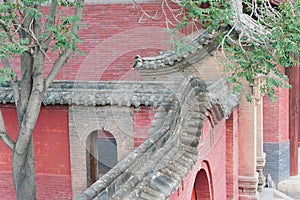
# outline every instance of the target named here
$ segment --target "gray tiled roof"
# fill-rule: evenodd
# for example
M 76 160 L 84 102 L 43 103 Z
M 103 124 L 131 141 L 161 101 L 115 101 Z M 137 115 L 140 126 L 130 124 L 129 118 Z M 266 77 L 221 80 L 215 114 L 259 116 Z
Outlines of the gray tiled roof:
M 152 57 L 144 57 L 136 56 L 135 59 L 135 63 L 133 67 L 138 70 L 165 70 L 163 69 L 170 70 L 169 67 L 178 67 L 178 64 L 190 64 L 185 59 L 192 56 L 193 55 L 197 55 L 197 59 L 202 59 L 206 54 L 207 56 L 207 52 L 211 52 L 215 47 L 215 42 L 214 44 L 215 36 L 212 34 L 207 33 L 209 32 L 203 31 L 201 34 L 192 41 L 187 44 L 186 47 L 177 52 L 173 51 L 164 52 L 160 52 L 160 55 Z
M 105 82 L 86 82 L 60 81 L 52 84 L 52 86 L 46 92 L 43 102 L 44 105 L 53 105 L 57 104 L 64 105 L 83 105 L 87 106 L 108 105 L 131 106 L 147 105 L 152 105 L 156 106 L 163 101 L 169 101 L 165 98 L 172 92 L 173 85 L 172 84 L 157 82 L 148 82 L 142 81 L 138 82 L 121 82 L 117 81 Z M 9 85 L 2 85 L 0 92 L 0 103 L 5 104 L 10 103 L 14 103 L 13 92 Z
M 173 99 L 171 106 L 160 105 L 153 124 L 157 126 L 150 129 L 150 137 L 138 148 L 118 164 L 111 170 L 80 195 L 76 200 L 101 199 L 101 200 L 110 199 L 114 200 L 121 199 L 137 199 L 152 200 L 167 199 L 179 186 L 181 180 L 186 176 L 197 160 L 199 139 L 202 130 L 202 125 L 207 113 L 207 109 L 211 109 L 211 102 L 219 95 L 217 103 L 232 110 L 238 103 L 238 98 L 234 99 L 234 103 L 228 105 L 227 101 L 231 101 L 230 93 L 225 87 L 226 80 L 222 79 L 208 86 L 197 77 L 191 76 L 184 81 L 179 88 L 176 96 L 172 95 L 169 99 Z M 223 111 L 230 112 L 222 109 L 220 111 L 224 115 Z

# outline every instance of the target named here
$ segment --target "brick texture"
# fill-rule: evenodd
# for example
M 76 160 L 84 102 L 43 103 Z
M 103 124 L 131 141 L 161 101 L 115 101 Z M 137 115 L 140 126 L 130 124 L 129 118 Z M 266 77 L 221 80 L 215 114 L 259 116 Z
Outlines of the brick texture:
M 69 109 L 69 125 L 70 147 L 71 172 L 72 176 L 72 185 L 73 195 L 76 196 L 86 189 L 87 185 L 87 159 L 86 155 L 87 147 L 87 138 L 94 130 L 104 130 L 110 132 L 116 140 L 118 161 L 122 160 L 125 157 L 134 150 L 133 124 L 132 113 L 133 108 L 129 107 L 107 106 L 94 107 L 76 106 L 71 106 Z
M 288 89 L 277 89 L 276 88 L 275 93 L 278 99 L 278 101 L 273 103 L 269 101 L 268 97 L 264 97 L 263 119 L 264 123 L 263 122 L 264 138 L 264 142 L 270 143 L 274 143 L 285 142 L 289 140 L 289 93 Z
M 290 144 L 288 140 L 287 142 L 273 143 L 264 143 L 264 148 L 266 155 L 266 164 L 264 170 L 263 168 L 263 172 L 266 177 L 270 174 L 270 175 L 275 183 L 282 181 L 290 176 Z
M 202 140 L 203 144 L 199 146 L 199 157 L 197 162 L 188 175 L 182 181 L 179 189 L 170 196 L 170 200 L 187 200 L 191 199 L 197 195 L 197 199 L 202 199 L 204 198 L 203 194 L 197 193 L 197 189 L 201 189 L 202 186 L 199 188 L 195 187 L 195 181 L 200 181 L 196 178 L 200 171 L 200 177 L 203 177 L 204 173 L 207 177 L 207 180 L 201 179 L 200 185 L 203 185 L 203 186 L 209 182 L 209 186 L 203 189 L 210 191 L 210 195 L 207 193 L 205 193 L 206 197 L 209 196 L 212 198 L 210 199 L 226 199 L 226 129 L 224 120 L 220 121 L 218 125 L 214 126 L 213 128 L 208 120 L 205 120 L 204 126 L 202 135 L 207 135 L 206 139 Z M 215 138 L 212 137 L 215 136 Z
M 139 108 L 135 108 L 133 111 L 134 129 L 134 147 L 136 148 L 141 144 L 149 137 L 148 130 L 150 127 L 151 129 L 151 122 L 154 118 L 155 111 L 154 111 L 152 107 L 150 107 L 140 106 Z
M 55 106 L 50 106 L 46 107 L 42 107 L 36 127 L 33 133 L 35 152 L 37 179 L 37 199 L 70 199 L 71 195 L 71 185 L 70 162 L 68 128 L 68 108 L 64 106 L 57 107 Z M 11 151 L 0 141 L 0 199 L 7 200 L 15 200 L 15 195 L 11 173 Z M 18 130 L 17 125 L 16 112 L 14 106 L 7 105 L 5 106 L 1 105 L 1 109 L 6 125 L 7 132 L 15 139 Z
M 79 32 L 79 36 L 83 42 L 79 45 L 79 49 L 86 54 L 83 56 L 78 56 L 69 60 L 57 77 L 58 80 L 134 80 L 141 78 L 132 67 L 134 63 L 134 57 L 138 54 L 141 56 L 151 56 L 158 55 L 160 50 L 170 50 L 170 43 L 167 42 L 169 38 L 167 33 L 164 29 L 166 25 L 164 16 L 154 20 L 143 16 L 134 4 L 94 4 L 90 5 L 85 5 L 84 10 L 82 23 L 86 25 L 81 28 Z M 161 2 L 156 3 L 151 3 L 141 4 L 141 6 L 147 13 L 155 15 L 157 10 L 161 15 Z M 19 58 L 11 59 L 11 64 L 18 74 L 20 74 L 19 64 Z M 52 65 L 48 59 L 45 60 L 46 65 L 45 72 L 48 73 Z M 53 62 L 57 56 L 49 51 L 48 55 Z M 61 10 L 68 15 L 72 14 L 71 10 Z
M 132 112 L 132 108 L 108 107 L 97 107 L 89 108 L 81 106 L 61 107 L 43 108 L 34 135 L 37 166 L 37 199 L 71 199 L 73 190 L 73 195 L 79 194 L 86 186 L 86 139 L 92 131 L 102 129 L 109 131 L 114 135 L 120 148 L 118 154 L 120 160 L 141 143 L 147 135 L 146 131 L 154 114 L 152 110 L 144 107 Z M 87 56 L 78 56 L 74 59 L 70 59 L 67 64 L 58 75 L 57 80 L 87 80 L 91 81 L 106 80 L 134 80 L 142 78 L 132 68 L 134 61 L 134 56 L 138 54 L 142 56 L 155 56 L 161 50 L 169 49 L 171 45 L 167 44 L 168 35 L 164 29 L 165 25 L 165 19 L 151 20 L 143 17 L 133 4 L 96 5 L 85 5 L 83 23 L 89 25 L 80 30 L 80 38 L 84 41 L 79 47 Z M 198 161 L 192 170 L 183 180 L 179 190 L 174 192 L 169 199 L 177 199 L 186 200 L 191 197 L 197 175 L 201 169 L 205 171 L 209 185 L 210 196 L 214 199 L 226 199 L 226 129 L 225 120 L 220 121 L 218 125 L 213 125 L 207 120 L 204 126 L 202 140 L 204 145 L 200 145 Z M 11 155 L 7 147 L 0 143 L 0 181 L 7 184 L 0 184 L 0 199 L 15 199 L 13 191 L 10 169 Z M 6 106 L 1 106 L 6 122 L 17 122 L 15 110 Z M 140 4 L 146 12 L 153 14 L 161 8 L 161 4 Z M 8 131 L 15 139 L 17 131 L 15 123 L 6 123 Z M 20 74 L 18 59 L 13 58 L 12 65 Z M 50 72 L 51 62 L 46 59 L 46 73 Z M 53 60 L 56 55 L 48 54 Z M 67 10 L 67 14 L 71 11 Z
M 237 109 L 235 109 L 228 120 L 226 120 L 226 178 L 227 200 L 231 200 L 238 199 L 238 114 Z
M 71 198 L 71 190 L 70 186 L 71 180 L 70 176 L 66 175 L 43 174 L 37 174 L 37 200 L 70 200 Z M 11 172 L 0 172 L 0 200 L 15 200 L 16 196 L 13 185 L 12 176 Z
M 266 177 L 269 173 L 273 179 L 277 183 L 285 179 L 290 175 L 290 153 L 289 130 L 289 91 L 286 89 L 276 89 L 276 93 L 278 100 L 277 102 L 271 103 L 267 97 L 264 98 L 264 108 L 263 112 L 264 126 L 264 150 L 266 154 L 266 163 L 265 167 L 263 171 Z

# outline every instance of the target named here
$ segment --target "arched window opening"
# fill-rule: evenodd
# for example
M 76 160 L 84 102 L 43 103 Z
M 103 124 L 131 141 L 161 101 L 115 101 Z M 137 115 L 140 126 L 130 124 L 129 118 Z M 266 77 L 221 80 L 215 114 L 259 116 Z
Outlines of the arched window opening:
M 99 131 L 98 134 L 98 172 L 100 177 L 106 173 L 111 169 L 118 163 L 117 148 L 117 144 L 115 139 L 113 135 L 110 133 L 106 131 Z
M 94 131 L 88 136 L 87 141 L 87 152 L 86 156 L 87 160 L 87 185 L 89 186 L 92 184 L 111 169 L 118 163 L 117 146 L 117 145 L 116 141 L 114 137 L 110 132 L 102 130 L 98 130 Z
M 211 194 L 210 185 L 207 174 L 205 170 L 201 169 L 198 173 L 195 180 L 193 191 L 192 195 L 191 200 L 210 200 L 212 199 Z

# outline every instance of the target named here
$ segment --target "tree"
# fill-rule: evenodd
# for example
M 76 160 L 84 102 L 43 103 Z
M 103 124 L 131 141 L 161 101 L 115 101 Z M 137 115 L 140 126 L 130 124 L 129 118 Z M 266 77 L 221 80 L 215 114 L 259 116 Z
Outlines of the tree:
M 16 141 L 10 138 L 6 131 L 1 111 L 0 114 L 0 138 L 12 151 L 12 170 L 14 185 L 18 199 L 22 199 L 31 200 L 36 199 L 36 183 L 34 153 L 32 138 L 32 133 L 37 120 L 45 92 L 70 57 L 78 50 L 77 45 L 80 41 L 77 35 L 82 15 L 84 0 L 71 1 L 61 0 L 44 1 L 28 0 L 20 1 L 4 0 L 0 7 L 0 55 L 3 67 L 0 70 L 0 80 L 3 82 L 9 81 L 13 89 L 15 104 L 17 110 L 19 131 L 18 136 Z M 47 53 L 49 49 L 56 53 L 56 60 L 52 63 L 52 67 L 49 74 L 45 74 L 44 69 L 45 59 L 48 59 Z M 9 58 L 19 55 L 20 59 L 21 77 L 18 77 L 10 65 Z M 74 9 L 74 16 L 68 16 L 58 10 L 70 7 Z
M 277 100 L 273 90 L 278 87 L 290 87 L 287 81 L 288 79 L 278 66 L 286 67 L 290 67 L 299 65 L 300 44 L 300 0 L 288 0 L 279 2 L 274 0 L 232 0 L 228 1 L 212 0 L 171 0 L 179 5 L 183 9 L 175 9 L 170 6 L 166 0 L 162 0 L 162 8 L 167 24 L 174 25 L 173 21 L 178 23 L 175 29 L 171 29 L 171 34 L 175 33 L 173 37 L 177 40 L 176 32 L 187 25 L 192 24 L 197 28 L 199 24 L 207 30 L 207 32 L 215 36 L 219 51 L 225 59 L 224 65 L 229 81 L 235 84 L 236 91 L 240 91 L 246 81 L 252 86 L 259 86 L 261 94 L 267 94 L 271 100 Z M 186 51 L 181 43 L 175 42 L 175 52 Z M 172 19 L 168 18 L 166 13 L 171 13 Z M 247 96 L 249 101 L 251 100 L 249 93 Z M 263 84 L 257 85 L 258 82 Z

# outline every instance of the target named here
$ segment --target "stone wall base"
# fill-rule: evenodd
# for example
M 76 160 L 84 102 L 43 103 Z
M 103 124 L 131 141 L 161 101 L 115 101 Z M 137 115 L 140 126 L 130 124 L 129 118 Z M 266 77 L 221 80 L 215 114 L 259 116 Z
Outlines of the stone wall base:
M 239 200 L 254 200 L 258 199 L 258 194 L 257 190 L 258 184 L 258 180 L 259 174 L 257 173 L 256 172 L 254 177 L 246 176 L 239 176 L 238 180 L 239 186 Z

